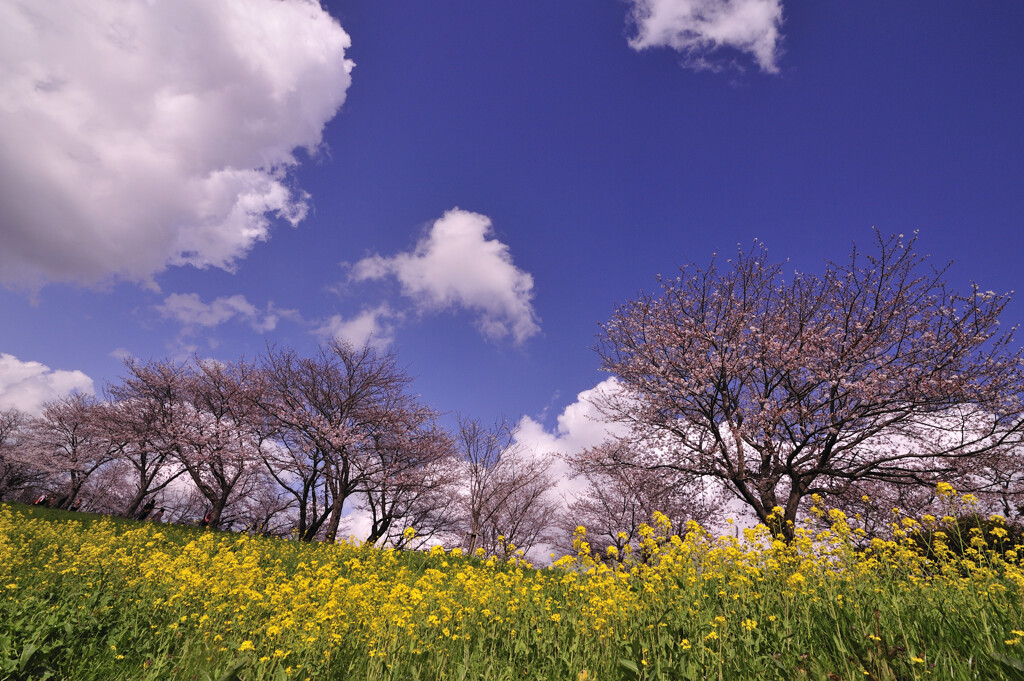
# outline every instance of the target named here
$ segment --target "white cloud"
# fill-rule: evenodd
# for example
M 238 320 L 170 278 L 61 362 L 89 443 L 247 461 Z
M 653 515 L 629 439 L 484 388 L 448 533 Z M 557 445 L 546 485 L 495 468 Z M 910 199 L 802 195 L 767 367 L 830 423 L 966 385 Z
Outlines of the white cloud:
M 92 379 L 81 371 L 54 370 L 44 364 L 33 361 L 22 361 L 10 354 L 0 353 L 0 409 L 14 408 L 27 413 L 36 415 L 40 413 L 44 403 L 76 391 L 91 395 L 95 393 Z
M 779 54 L 781 37 L 779 29 L 782 19 L 781 0 L 632 0 L 631 18 L 636 28 L 636 35 L 630 39 L 630 46 L 637 50 L 661 46 L 668 47 L 687 54 L 689 65 L 699 69 L 713 68 L 704 55 L 724 46 L 752 54 L 762 70 L 775 74 L 778 70 L 776 63 Z
M 380 349 L 393 343 L 396 323 L 402 317 L 385 303 L 375 308 L 364 310 L 353 318 L 345 319 L 340 315 L 334 315 L 321 327 L 315 331 L 319 335 L 341 341 L 359 347 L 367 344 Z
M 49 281 L 92 283 L 117 278 L 146 282 L 170 263 L 230 269 L 259 241 L 267 240 L 274 215 L 296 225 L 306 214 L 308 195 L 289 185 L 288 171 L 297 163 L 292 151 L 299 147 L 314 150 L 321 142 L 322 129 L 343 103 L 353 64 L 343 58 L 350 37 L 314 0 L 181 0 L 158 2 L 143 0 L 49 0 L 45 2 L 0 1 L 0 211 L 1 215 L 0 283 L 37 286 Z
M 246 322 L 256 331 L 261 333 L 274 330 L 282 314 L 276 311 L 272 304 L 268 304 L 267 311 L 262 312 L 247 300 L 244 296 L 239 294 L 228 297 L 219 297 L 208 303 L 203 303 L 198 294 L 171 294 L 156 308 L 164 318 L 173 319 L 188 327 L 200 326 L 213 327 L 237 318 Z M 291 311 L 281 311 L 285 314 L 291 314 Z
M 533 291 L 533 278 L 514 265 L 507 245 L 494 238 L 491 221 L 487 216 L 454 208 L 436 221 L 412 252 L 386 257 L 376 255 L 363 259 L 353 266 L 351 276 L 356 282 L 395 276 L 401 284 L 403 294 L 413 299 L 425 310 L 439 310 L 461 307 L 477 313 L 476 325 L 486 337 L 497 340 L 509 336 L 518 344 L 541 331 L 531 302 Z
M 613 377 L 604 380 L 592 388 L 579 393 L 575 402 L 568 405 L 558 416 L 556 428 L 552 431 L 547 431 L 542 424 L 528 416 L 521 417 L 516 433 L 516 441 L 537 456 L 554 459 L 553 468 L 556 478 L 556 492 L 564 498 L 569 500 L 586 485 L 582 479 L 574 479 L 565 457 L 577 454 L 588 448 L 594 447 L 613 437 L 623 434 L 623 427 L 606 421 L 592 402 L 603 392 L 618 390 L 618 381 Z
M 630 429 L 625 424 L 609 421 L 593 403 L 602 395 L 623 395 L 623 388 L 614 376 L 600 382 L 593 388 L 580 392 L 575 402 L 568 405 L 557 418 L 557 425 L 553 431 L 546 430 L 542 424 L 527 416 L 521 417 L 515 439 L 538 457 L 554 459 L 552 467 L 556 477 L 555 492 L 563 500 L 565 508 L 587 490 L 588 483 L 583 476 L 575 477 L 567 459 L 610 440 L 627 436 Z M 739 528 L 753 527 L 758 522 L 747 506 L 735 497 L 733 492 L 726 491 L 726 503 L 722 506 L 720 517 L 706 526 L 716 533 L 727 533 L 735 530 L 725 521 L 731 517 Z M 710 478 L 703 478 L 703 491 L 696 487 L 693 493 L 705 495 L 705 502 L 713 499 L 724 490 L 723 482 Z
M 576 401 L 570 404 L 558 415 L 556 429 L 550 432 L 545 430 L 541 424 L 526 415 L 521 419 L 517 433 L 517 441 L 539 451 L 572 454 L 578 453 L 587 448 L 596 446 L 616 435 L 622 435 L 622 426 L 607 422 L 594 404 L 594 400 L 603 393 L 618 390 L 618 380 L 612 377 L 599 383 L 593 388 L 580 392 L 577 396 Z

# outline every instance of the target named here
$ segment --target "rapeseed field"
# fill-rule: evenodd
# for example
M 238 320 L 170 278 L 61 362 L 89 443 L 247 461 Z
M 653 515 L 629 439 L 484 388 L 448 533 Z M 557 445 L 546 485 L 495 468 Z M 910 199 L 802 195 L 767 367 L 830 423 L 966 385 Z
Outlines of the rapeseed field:
M 796 540 L 786 544 L 762 526 L 728 537 L 715 537 L 694 523 L 676 529 L 658 514 L 642 532 L 643 544 L 616 557 L 588 543 L 585 527 L 576 530 L 575 553 L 539 570 L 520 557 L 464 556 L 459 550 L 395 551 L 352 543 L 312 544 L 143 523 L 55 519 L 10 506 L 0 507 L 0 679 L 179 679 L 220 681 L 270 679 L 466 680 L 761 679 L 1024 679 L 1024 553 L 1007 543 L 999 518 L 965 536 L 950 536 L 957 526 L 952 516 L 911 519 L 896 514 L 889 539 L 868 539 L 841 511 L 824 509 L 819 500 L 809 516 L 815 523 L 796 529 Z M 939 490 L 950 506 L 967 504 L 947 486 Z

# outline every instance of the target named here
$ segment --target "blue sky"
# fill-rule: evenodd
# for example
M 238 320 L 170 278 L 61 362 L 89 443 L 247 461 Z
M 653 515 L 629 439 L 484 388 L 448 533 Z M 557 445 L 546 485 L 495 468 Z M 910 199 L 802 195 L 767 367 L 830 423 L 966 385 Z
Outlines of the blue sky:
M 530 416 L 533 428 L 564 436 L 582 426 L 576 397 L 605 378 L 592 347 L 600 325 L 618 305 L 656 287 L 655 277 L 762 240 L 773 255 L 804 271 L 819 271 L 825 259 L 844 260 L 855 242 L 867 249 L 876 226 L 883 234 L 920 232 L 918 248 L 940 266 L 953 259 L 949 281 L 1002 292 L 1024 289 L 1024 42 L 1024 3 L 929 3 L 648 0 L 461 2 L 249 0 L 245 2 L 107 0 L 30 3 L 0 0 L 0 401 L 0 405 L 34 409 L 41 400 L 74 388 L 98 390 L 121 374 L 121 357 L 252 357 L 271 342 L 309 353 L 333 333 L 391 348 L 416 379 L 415 388 L 435 409 L 484 418 Z M 1004 313 L 1007 325 L 1024 322 L 1024 302 L 1018 297 Z

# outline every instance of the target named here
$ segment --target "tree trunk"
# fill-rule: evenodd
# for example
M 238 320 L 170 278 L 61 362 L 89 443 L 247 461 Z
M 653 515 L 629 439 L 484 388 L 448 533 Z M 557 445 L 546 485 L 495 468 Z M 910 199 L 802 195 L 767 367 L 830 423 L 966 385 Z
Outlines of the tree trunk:
M 127 518 L 133 518 L 138 512 L 148 494 L 148 486 L 142 486 L 138 491 L 122 515 Z
M 391 523 L 391 519 L 385 519 L 378 523 L 374 523 L 372 530 L 366 541 L 370 544 L 374 544 L 385 536 L 390 527 Z
M 343 504 L 345 499 L 344 495 L 339 494 L 334 497 L 328 522 L 324 541 L 328 543 L 335 543 L 337 539 L 337 533 L 339 528 L 342 515 Z

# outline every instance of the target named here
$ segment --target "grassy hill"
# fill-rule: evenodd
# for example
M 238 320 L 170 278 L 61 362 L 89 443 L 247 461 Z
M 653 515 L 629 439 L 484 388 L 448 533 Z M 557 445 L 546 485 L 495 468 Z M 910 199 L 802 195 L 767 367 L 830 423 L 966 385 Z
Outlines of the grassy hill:
M 423 552 L 384 550 L 352 544 L 309 544 L 6 504 L 0 507 L 0 679 L 179 679 L 219 681 L 269 679 L 537 679 L 589 681 L 596 679 L 975 679 L 1024 678 L 1024 575 L 1017 552 L 988 550 L 982 535 L 962 557 L 941 551 L 928 559 L 901 529 L 888 541 L 860 542 L 840 513 L 832 513 L 830 529 L 800 532 L 792 545 L 773 540 L 762 527 L 741 538 L 713 538 L 695 525 L 678 537 L 662 520 L 645 529 L 644 546 L 612 567 L 592 560 L 584 532 L 577 537 L 578 554 L 539 571 L 517 560 L 473 559 L 437 548 Z

